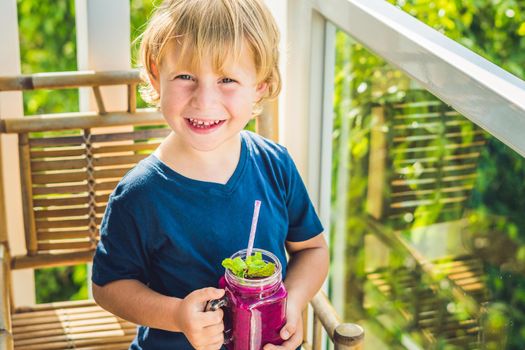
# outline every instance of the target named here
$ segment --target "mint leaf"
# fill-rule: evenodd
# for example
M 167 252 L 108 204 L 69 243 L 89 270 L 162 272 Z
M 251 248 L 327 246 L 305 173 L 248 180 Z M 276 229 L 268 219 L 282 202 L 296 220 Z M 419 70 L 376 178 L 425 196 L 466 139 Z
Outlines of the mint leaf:
M 247 268 L 246 263 L 239 257 L 237 257 L 233 260 L 229 258 L 223 260 L 222 265 L 224 267 L 230 270 L 235 275 L 239 277 L 244 277 L 244 273 Z
M 247 257 L 245 262 L 241 257 L 237 257 L 233 260 L 229 258 L 223 260 L 222 266 L 228 269 L 235 275 L 242 278 L 262 278 L 271 276 L 275 271 L 275 264 L 271 263 L 268 263 L 264 261 L 260 252 L 256 252 L 255 254 Z

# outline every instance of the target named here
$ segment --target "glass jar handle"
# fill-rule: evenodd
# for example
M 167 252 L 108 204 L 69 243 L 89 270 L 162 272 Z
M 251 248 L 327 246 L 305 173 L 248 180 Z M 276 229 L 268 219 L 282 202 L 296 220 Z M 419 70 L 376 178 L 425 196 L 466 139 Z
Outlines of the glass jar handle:
M 219 299 L 209 300 L 205 307 L 205 312 L 218 310 L 219 308 L 223 308 L 224 312 L 224 345 L 229 344 L 232 340 L 232 330 L 231 313 L 230 304 L 228 299 L 226 295 Z

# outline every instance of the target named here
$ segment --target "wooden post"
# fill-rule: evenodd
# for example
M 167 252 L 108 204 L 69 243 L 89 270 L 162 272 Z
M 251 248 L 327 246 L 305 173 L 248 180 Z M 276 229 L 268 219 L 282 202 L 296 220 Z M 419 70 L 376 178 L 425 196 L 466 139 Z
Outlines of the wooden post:
M 335 330 L 334 336 L 334 340 L 335 350 L 364 350 L 364 331 L 362 327 L 358 325 L 354 324 L 345 323 L 338 326 Z
M 371 134 L 369 164 L 368 186 L 367 199 L 367 212 L 373 217 L 378 220 L 382 218 L 384 214 L 384 196 L 386 176 L 386 162 L 387 142 L 384 109 L 383 107 L 372 107 L 373 124 Z
M 4 330 L 10 333 L 12 328 L 11 324 L 10 309 L 10 299 L 9 286 L 10 282 L 9 263 L 9 256 L 6 245 L 0 242 L 0 309 L 0 331 Z
M 22 197 L 26 245 L 28 255 L 36 255 L 38 249 L 37 242 L 36 226 L 33 211 L 33 198 L 31 174 L 31 168 L 30 153 L 28 141 L 28 133 L 19 134 L 19 152 L 20 172 L 22 188 Z
M 9 206 L 5 205 L 6 217 L 4 223 L 7 227 L 7 232 L 10 253 L 12 256 L 25 254 L 24 234 L 21 191 L 17 139 L 16 135 L 8 135 L 4 134 L 0 136 L 2 144 L 0 160 L 3 164 L 4 200 L 9 199 Z M 16 0 L 1 0 L 0 5 L 0 60 L 0 76 L 15 76 L 21 73 L 19 38 L 18 31 Z M 13 308 L 17 305 L 30 305 L 35 303 L 34 282 L 34 271 L 30 269 L 13 271 L 11 275 L 12 280 L 11 291 L 13 298 Z M 22 92 L 0 92 L 0 118 L 6 121 L 23 118 Z
M 14 349 L 13 339 L 11 334 L 5 331 L 0 330 L 0 350 L 10 350 Z

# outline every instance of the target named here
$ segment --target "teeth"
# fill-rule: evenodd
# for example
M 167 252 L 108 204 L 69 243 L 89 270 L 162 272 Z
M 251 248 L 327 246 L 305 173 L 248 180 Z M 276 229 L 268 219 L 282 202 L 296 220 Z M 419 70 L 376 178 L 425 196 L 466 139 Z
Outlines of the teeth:
M 188 118 L 188 119 L 193 126 L 196 127 L 200 128 L 204 128 L 220 124 L 222 120 L 209 121 L 205 121 L 199 120 L 192 118 Z

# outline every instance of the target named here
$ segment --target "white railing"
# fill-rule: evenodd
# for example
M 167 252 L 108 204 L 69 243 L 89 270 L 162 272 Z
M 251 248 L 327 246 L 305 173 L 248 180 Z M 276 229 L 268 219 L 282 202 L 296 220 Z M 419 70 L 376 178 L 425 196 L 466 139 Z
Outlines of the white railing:
M 343 30 L 356 40 L 418 82 L 422 86 L 525 158 L 525 82 L 507 72 L 383 0 L 288 0 L 286 35 L 287 59 L 283 105 L 280 121 L 281 140 L 290 150 L 307 182 L 310 194 L 320 212 L 326 232 L 330 232 L 331 163 L 332 159 L 333 71 L 335 52 L 335 27 Z M 335 272 L 331 300 L 337 311 L 342 312 L 344 298 L 343 281 L 339 281 Z M 330 242 L 334 249 L 333 261 L 344 257 L 338 242 Z

